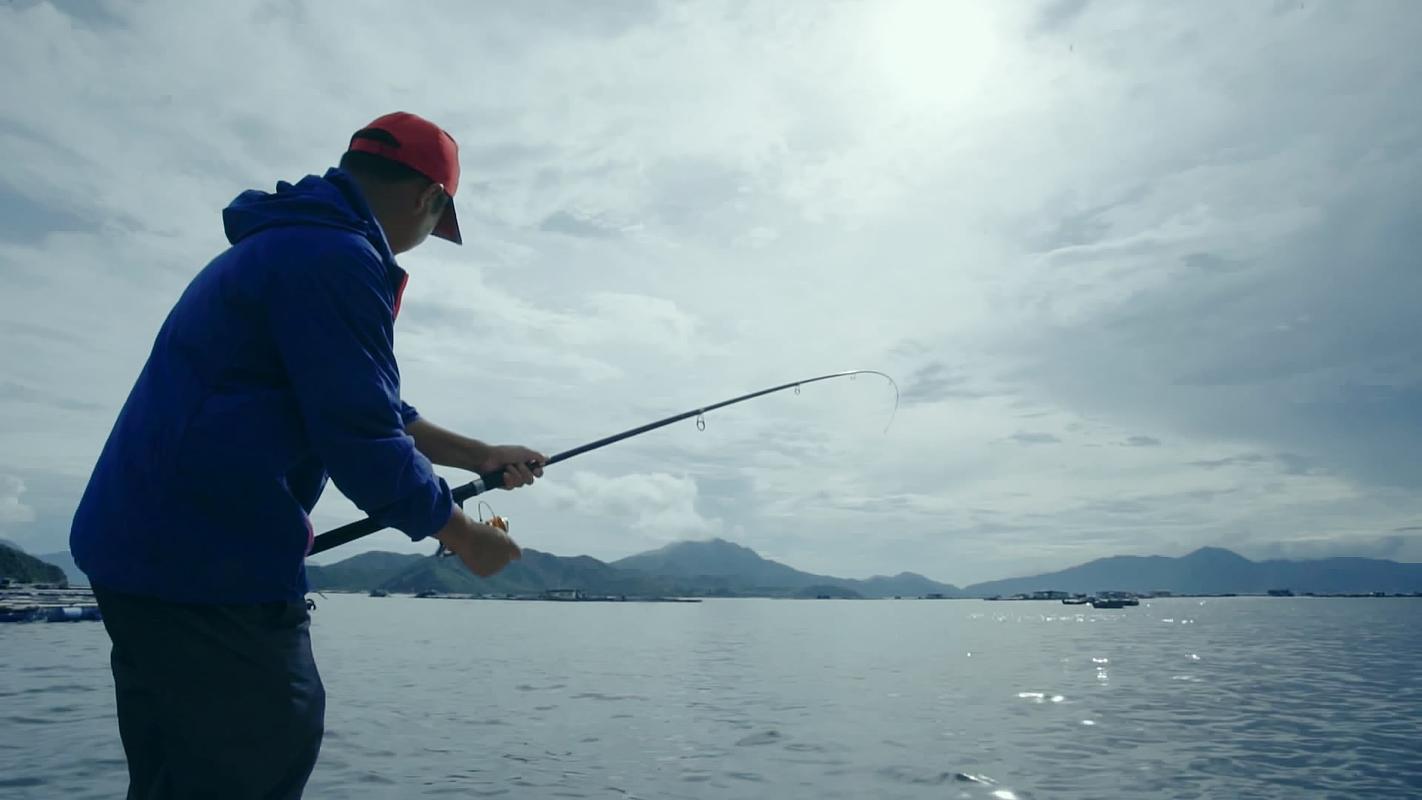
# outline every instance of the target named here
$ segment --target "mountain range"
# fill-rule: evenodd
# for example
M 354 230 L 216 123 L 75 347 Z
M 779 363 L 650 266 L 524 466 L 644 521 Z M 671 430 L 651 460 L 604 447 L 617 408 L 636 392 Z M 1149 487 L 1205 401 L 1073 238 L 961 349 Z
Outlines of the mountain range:
M 382 591 L 412 593 L 425 591 L 498 595 L 535 595 L 551 589 L 579 589 L 588 594 L 660 597 L 678 596 L 861 597 L 991 597 L 1052 590 L 1079 593 L 1114 591 L 1190 594 L 1260 594 L 1273 589 L 1289 589 L 1296 593 L 1340 594 L 1422 592 L 1422 564 L 1360 558 L 1252 561 L 1224 548 L 1206 547 L 1180 557 L 1150 556 L 1115 556 L 1040 575 L 979 583 L 960 588 L 909 572 L 858 580 L 804 572 L 722 539 L 681 542 L 607 563 L 588 556 L 565 557 L 530 549 L 495 576 L 485 579 L 473 575 L 456 559 L 369 551 L 329 565 L 306 565 L 312 590 Z M 65 552 L 35 558 L 14 547 L 0 546 L 0 576 L 29 581 L 58 581 L 67 571 L 72 584 L 88 584 Z
M 474 576 L 455 559 L 385 553 L 366 553 L 326 566 L 307 565 L 308 578 L 314 589 L 381 590 L 389 592 L 437 591 L 478 594 L 536 594 L 548 589 L 579 589 L 589 594 L 645 596 L 800 596 L 882 597 L 936 593 L 957 597 L 958 589 L 912 573 L 858 580 L 811 574 L 762 557 L 749 549 L 721 539 L 681 542 L 609 563 L 587 556 L 565 557 L 525 548 L 522 557 L 491 578 Z
M 1368 593 L 1372 592 L 1407 593 L 1422 591 L 1422 564 L 1352 557 L 1301 561 L 1277 560 L 1254 562 L 1226 549 L 1208 546 L 1178 558 L 1158 556 L 1117 556 L 1095 560 L 1066 570 L 1029 577 L 993 581 L 971 585 L 964 590 L 972 596 L 1008 595 L 1053 590 L 1082 593 L 1112 590 L 1135 592 L 1168 591 L 1183 594 L 1263 593 L 1275 588 L 1323 594 Z
M 610 566 L 616 569 L 668 580 L 682 593 L 740 595 L 779 595 L 800 593 L 812 589 L 834 589 L 817 593 L 845 596 L 882 597 L 937 593 L 952 597 L 960 594 L 958 587 L 936 582 L 916 573 L 902 572 L 893 576 L 876 576 L 862 580 L 841 578 L 803 572 L 776 561 L 764 558 L 751 549 L 720 539 L 703 541 L 683 541 L 611 562 Z
M 492 579 L 481 579 L 469 573 L 456 560 L 369 552 L 325 567 L 307 567 L 314 588 L 380 589 L 399 592 L 428 590 L 482 594 L 536 593 L 553 588 L 579 589 L 596 594 L 683 596 L 780 596 L 889 597 L 896 596 L 991 597 L 1051 590 L 1079 593 L 1114 591 L 1190 594 L 1262 594 L 1274 588 L 1323 594 L 1422 592 L 1422 565 L 1363 558 L 1336 558 L 1302 561 L 1271 560 L 1255 562 L 1223 548 L 1205 547 L 1181 557 L 1149 556 L 1116 556 L 1041 575 L 980 583 L 960 588 L 908 572 L 859 580 L 807 573 L 763 557 L 751 549 L 721 539 L 679 542 L 608 563 L 586 556 L 568 558 L 531 550 Z

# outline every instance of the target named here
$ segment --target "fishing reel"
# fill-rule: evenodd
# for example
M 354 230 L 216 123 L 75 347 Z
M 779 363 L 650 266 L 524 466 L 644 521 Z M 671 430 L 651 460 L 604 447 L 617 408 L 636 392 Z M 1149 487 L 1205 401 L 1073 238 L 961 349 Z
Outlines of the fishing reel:
M 488 502 L 480 500 L 477 506 L 477 522 L 490 525 L 507 533 L 509 529 L 509 522 L 508 518 L 496 515 Z M 440 542 L 434 555 L 438 558 L 452 557 L 456 554 Z M 488 510 L 489 518 L 484 518 L 484 509 Z M 463 502 L 458 505 L 463 509 Z

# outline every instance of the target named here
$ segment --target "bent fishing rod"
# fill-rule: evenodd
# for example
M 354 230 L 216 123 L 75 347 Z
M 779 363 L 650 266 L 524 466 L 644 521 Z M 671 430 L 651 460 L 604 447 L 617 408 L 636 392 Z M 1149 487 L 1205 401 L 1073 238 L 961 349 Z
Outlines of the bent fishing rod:
M 793 388 L 798 395 L 803 385 L 833 379 L 868 374 L 878 375 L 889 381 L 895 392 L 895 414 L 898 406 L 899 392 L 896 382 L 887 374 L 874 370 L 849 370 L 791 382 L 764 389 L 694 409 L 608 436 L 552 456 L 542 463 L 545 467 L 695 416 L 698 429 L 705 430 L 704 415 L 708 412 L 777 392 Z M 379 531 L 388 527 L 368 517 L 316 536 L 308 556 L 323 552 Z M 479 474 L 471 481 L 452 490 L 454 502 L 461 505 L 469 498 L 503 486 L 504 470 Z

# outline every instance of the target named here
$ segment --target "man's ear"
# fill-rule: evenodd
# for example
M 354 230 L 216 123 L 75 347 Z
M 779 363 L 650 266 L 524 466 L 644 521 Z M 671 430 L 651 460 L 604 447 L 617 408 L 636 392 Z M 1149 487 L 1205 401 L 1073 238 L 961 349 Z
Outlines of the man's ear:
M 445 193 L 443 186 L 437 183 L 431 183 L 424 188 L 419 197 L 419 204 L 420 210 L 429 214 L 442 214 L 444 209 Z

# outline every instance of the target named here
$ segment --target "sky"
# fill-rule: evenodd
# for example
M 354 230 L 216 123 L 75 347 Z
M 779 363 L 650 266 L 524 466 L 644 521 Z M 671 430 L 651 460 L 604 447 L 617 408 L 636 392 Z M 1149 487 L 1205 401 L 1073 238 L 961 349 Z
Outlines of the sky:
M 553 466 L 534 487 L 484 495 L 524 547 L 611 560 L 682 539 L 726 538 L 801 569 L 853 578 L 908 570 L 960 584 L 1054 569 L 1113 554 L 1177 554 L 1220 545 L 1257 559 L 1353 555 L 1422 562 L 1422 209 L 1422 110 L 1406 99 L 1422 81 L 1422 7 L 1412 2 L 849 2 L 683 2 L 550 0 L 523 4 L 328 2 L 0 2 L 0 367 L 0 536 L 39 554 L 66 549 L 72 509 L 162 320 L 187 281 L 226 245 L 219 212 L 239 192 L 323 172 L 337 161 L 351 132 L 389 110 L 413 111 L 444 125 L 461 144 L 463 248 L 433 239 L 399 260 L 413 274 L 395 336 L 405 398 L 433 422 L 489 442 L 529 445 L 550 455 L 638 424 L 777 383 L 858 367 L 889 373 L 900 391 L 876 376 L 822 382 L 713 413 Z M 431 551 L 390 530 L 331 552 L 326 562 L 368 550 Z M 312 516 L 321 531 L 363 516 L 331 486 Z

